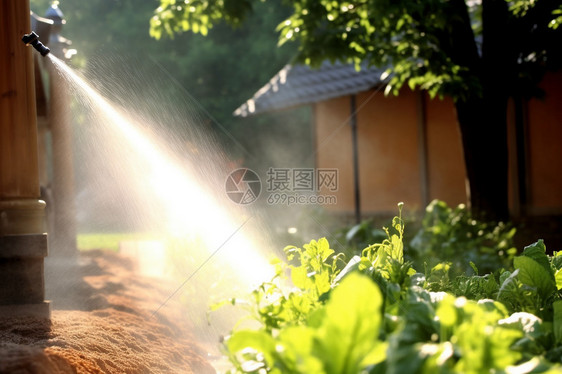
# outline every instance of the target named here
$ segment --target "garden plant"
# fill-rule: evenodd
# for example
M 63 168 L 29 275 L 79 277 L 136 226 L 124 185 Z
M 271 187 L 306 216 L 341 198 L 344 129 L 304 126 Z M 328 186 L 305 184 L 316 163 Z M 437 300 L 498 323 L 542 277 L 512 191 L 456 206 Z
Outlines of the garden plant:
M 528 246 L 517 256 L 502 257 L 498 263 L 506 265 L 483 274 L 473 262 L 467 266 L 472 272 L 457 272 L 452 262 L 442 262 L 416 270 L 410 261 L 405 260 L 404 225 L 401 203 L 400 213 L 384 231 L 387 238 L 363 249 L 361 254 L 346 260 L 344 255 L 335 253 L 326 239 L 313 240 L 301 248 L 290 246 L 285 248 L 286 261 L 275 260 L 276 276 L 253 291 L 246 300 L 234 299 L 218 304 L 214 308 L 230 303 L 249 310 L 248 318 L 258 322 L 258 328 L 246 328 L 241 322 L 224 341 L 223 348 L 233 366 L 232 373 L 445 373 L 550 373 L 562 371 L 562 252 L 547 253 L 542 239 Z

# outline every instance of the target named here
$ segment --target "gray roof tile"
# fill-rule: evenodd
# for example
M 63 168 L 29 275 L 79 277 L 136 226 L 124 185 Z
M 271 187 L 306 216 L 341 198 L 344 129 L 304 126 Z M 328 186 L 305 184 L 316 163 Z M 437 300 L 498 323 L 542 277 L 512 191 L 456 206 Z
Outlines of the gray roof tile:
M 257 91 L 254 96 L 235 110 L 234 115 L 243 117 L 260 113 L 313 103 L 338 97 L 365 91 L 381 83 L 380 77 L 384 69 L 378 69 L 362 66 L 360 71 L 356 71 L 353 64 L 334 63 L 324 62 L 319 69 L 313 69 L 305 65 L 287 65 L 282 69 L 264 86 Z

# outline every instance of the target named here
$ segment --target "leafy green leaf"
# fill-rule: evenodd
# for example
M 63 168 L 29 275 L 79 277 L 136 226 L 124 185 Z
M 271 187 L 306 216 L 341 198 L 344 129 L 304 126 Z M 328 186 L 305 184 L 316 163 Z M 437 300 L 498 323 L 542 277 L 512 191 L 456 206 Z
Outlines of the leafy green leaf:
M 536 288 L 540 296 L 545 299 L 551 295 L 556 289 L 553 274 L 538 262 L 532 258 L 527 256 L 519 256 L 514 259 L 514 267 L 519 270 L 518 279 L 524 284 Z
M 551 269 L 548 257 L 546 254 L 546 246 L 544 245 L 544 241 L 541 239 L 536 242 L 530 245 L 525 247 L 522 256 L 530 257 L 543 267 L 547 272 L 551 272 Z
M 270 335 L 263 331 L 241 330 L 232 335 L 227 341 L 227 345 L 229 352 L 238 353 L 248 349 L 253 349 L 263 354 L 265 363 L 272 364 L 274 361 L 276 344 L 274 340 Z
M 327 374 L 353 374 L 358 373 L 367 365 L 373 364 L 384 359 L 377 341 L 382 318 L 382 296 L 380 290 L 369 278 L 358 273 L 352 273 L 346 277 L 334 291 L 326 307 L 326 313 L 322 324 L 319 329 L 316 351 L 317 356 L 324 358 L 325 362 L 325 369 Z
M 281 360 L 278 361 L 277 366 L 284 366 L 284 372 L 305 373 L 323 373 L 323 364 L 321 359 L 312 354 L 314 343 L 314 330 L 303 326 L 293 326 L 282 330 L 279 335 L 279 340 L 280 344 L 276 347 Z M 283 361 L 282 365 L 279 361 Z
M 562 289 L 562 269 L 557 269 L 555 273 L 555 278 L 556 286 L 558 290 Z
M 310 286 L 312 283 L 308 276 L 307 269 L 304 267 L 300 266 L 298 267 L 293 267 L 291 271 L 291 279 L 294 285 L 299 288 L 304 289 L 310 288 Z

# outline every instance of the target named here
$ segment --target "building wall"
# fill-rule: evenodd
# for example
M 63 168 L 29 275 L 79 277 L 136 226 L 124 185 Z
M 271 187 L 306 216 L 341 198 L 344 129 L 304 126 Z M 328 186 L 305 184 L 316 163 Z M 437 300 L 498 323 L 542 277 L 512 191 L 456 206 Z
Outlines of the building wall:
M 463 158 L 462 144 L 453 101 L 449 99 L 431 99 L 425 94 L 422 101 L 424 110 L 420 112 L 420 93 L 404 88 L 398 97 L 385 97 L 382 92 L 368 91 L 357 94 L 357 110 L 360 176 L 361 210 L 364 215 L 396 213 L 396 203 L 403 201 L 409 211 L 423 209 L 425 203 L 437 198 L 446 201 L 450 206 L 466 202 L 466 177 Z M 562 89 L 562 73 L 546 75 L 541 87 L 548 93 L 543 100 L 535 99 L 528 102 L 526 113 L 526 146 L 528 189 L 528 201 L 527 212 L 531 214 L 562 214 Z M 332 211 L 351 214 L 354 210 L 353 159 L 350 120 L 350 97 L 346 96 L 315 104 L 316 164 L 317 168 L 337 168 L 339 172 L 339 190 L 335 193 L 338 204 L 324 207 Z M 514 203 L 518 198 L 515 157 L 516 153 L 513 137 L 514 118 L 511 114 L 508 118 L 510 133 L 510 183 L 509 190 L 512 213 L 519 214 Z M 426 179 L 422 174 L 424 169 L 422 164 L 424 148 L 426 157 Z M 426 197 L 422 188 L 425 180 Z
M 449 98 L 443 100 L 437 99 L 430 100 L 427 94 L 425 98 L 427 152 L 428 166 L 429 200 L 438 199 L 445 201 L 450 205 L 457 205 L 466 202 L 466 176 L 460 131 L 457 123 L 455 110 L 453 101 Z
M 366 215 L 378 213 L 387 214 L 396 214 L 397 203 L 403 201 L 410 211 L 423 209 L 425 201 L 422 192 L 423 179 L 420 153 L 423 139 L 420 135 L 419 93 L 405 88 L 398 97 L 385 97 L 383 93 L 375 90 L 359 93 L 356 98 L 360 179 L 361 211 Z M 465 202 L 465 192 L 463 159 L 452 101 L 429 100 L 425 98 L 426 111 L 425 117 L 427 164 L 427 199 L 440 198 L 451 204 Z M 351 213 L 354 209 L 353 154 L 350 120 L 351 116 L 350 97 L 346 96 L 315 104 L 316 142 L 317 155 L 315 164 L 319 168 L 337 168 L 339 172 L 339 188 L 336 194 L 338 204 L 325 207 L 331 211 Z
M 362 212 L 385 212 L 396 213 L 398 202 L 403 201 L 409 209 L 419 209 L 421 205 L 420 182 L 420 171 L 418 153 L 417 115 L 416 108 L 416 95 L 409 90 L 402 92 L 400 96 L 384 97 L 382 91 L 371 91 L 357 94 L 360 183 L 362 197 L 361 204 Z
M 352 140 L 350 128 L 348 122 L 350 112 L 349 97 L 341 97 L 316 104 L 314 108 L 315 134 L 316 164 L 316 168 L 333 168 L 338 169 L 338 187 L 337 191 L 321 191 L 322 193 L 336 196 L 338 204 L 325 206 L 328 210 L 340 213 L 354 212 L 353 174 L 352 151 Z

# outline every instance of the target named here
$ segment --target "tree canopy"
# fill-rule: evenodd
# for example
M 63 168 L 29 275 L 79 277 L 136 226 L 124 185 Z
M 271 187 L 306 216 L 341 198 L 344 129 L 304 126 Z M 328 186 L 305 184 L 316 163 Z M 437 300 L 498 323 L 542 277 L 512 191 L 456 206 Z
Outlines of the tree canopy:
M 298 42 L 297 60 L 316 67 L 326 60 L 338 60 L 355 64 L 358 68 L 361 62 L 388 69 L 382 78 L 387 80 L 386 92 L 397 94 L 403 85 L 426 90 L 433 96 L 451 96 L 455 101 L 458 122 L 462 136 L 466 169 L 470 187 L 468 195 L 475 214 L 484 214 L 493 219 L 508 219 L 507 188 L 507 102 L 510 97 L 526 98 L 540 94 L 537 85 L 547 70 L 556 70 L 562 68 L 562 30 L 559 26 L 562 18 L 562 6 L 558 0 L 307 0 L 286 0 L 292 7 L 292 13 L 277 26 L 280 46 L 290 40 Z M 222 20 L 233 26 L 241 25 L 262 0 L 162 0 L 150 21 L 151 35 L 156 38 L 173 35 L 187 31 L 204 34 Z
M 392 75 L 387 90 L 396 93 L 403 84 L 428 90 L 433 95 L 446 95 L 461 99 L 469 93 L 481 88 L 476 76 L 480 72 L 471 65 L 479 63 L 473 60 L 482 53 L 483 32 L 482 17 L 483 3 L 501 2 L 510 12 L 504 20 L 498 19 L 507 43 L 511 44 L 509 68 L 516 79 L 528 86 L 528 79 L 535 83 L 541 72 L 535 72 L 538 66 L 545 68 L 560 66 L 561 54 L 558 42 L 561 34 L 555 32 L 562 19 L 562 5 L 552 0 L 516 0 L 512 1 L 496 0 L 451 0 L 398 1 L 378 0 L 294 0 L 286 3 L 292 5 L 293 11 L 277 28 L 280 46 L 288 41 L 297 41 L 299 50 L 298 60 L 317 67 L 325 60 L 340 60 L 359 64 L 365 61 L 379 67 L 387 67 Z M 262 0 L 199 0 L 191 1 L 162 0 L 150 22 L 150 35 L 158 39 L 187 31 L 206 35 L 209 29 L 223 21 L 233 26 L 240 26 Z
M 245 160 L 246 165 L 255 169 L 276 164 L 279 154 L 283 154 L 288 165 L 301 164 L 309 154 L 311 135 L 306 111 L 285 113 L 283 117 L 269 116 L 244 120 L 232 116 L 232 112 L 290 60 L 296 51 L 294 46 L 276 47 L 277 35 L 274 27 L 290 13 L 280 0 L 258 5 L 256 14 L 248 18 L 249 22 L 233 31 L 227 24 L 217 25 L 206 37 L 187 33 L 168 40 L 156 40 L 149 35 L 147 21 L 153 13 L 156 2 L 140 0 L 93 0 L 82 2 L 62 0 L 58 4 L 66 20 L 60 34 L 72 41 L 72 45 L 78 52 L 69 63 L 113 104 L 158 127 L 180 135 L 180 139 L 188 138 L 194 131 L 212 135 L 214 141 L 219 141 L 220 149 L 208 150 L 206 144 L 197 144 L 205 157 L 211 152 L 224 154 L 233 161 Z M 96 133 L 97 124 L 81 106 L 69 103 L 75 111 L 72 116 L 75 144 L 76 186 L 81 197 L 90 192 L 92 180 L 102 174 L 111 164 L 110 156 L 101 151 L 91 135 Z M 113 217 L 105 212 L 103 206 L 88 200 L 89 205 L 83 207 L 84 211 L 105 217 L 88 224 L 103 224 Z M 30 0 L 31 10 L 42 17 L 53 0 Z M 287 139 L 291 146 L 291 152 L 286 152 L 287 146 L 275 141 L 281 137 Z M 125 222 L 120 215 L 124 210 L 113 216 L 117 225 Z M 45 42 L 45 35 L 40 35 L 40 39 Z M 161 137 L 163 132 L 154 132 Z
M 241 120 L 232 116 L 232 112 L 258 89 L 293 57 L 296 50 L 295 46 L 276 48 L 277 35 L 274 27 L 290 14 L 290 9 L 277 0 L 256 4 L 256 14 L 247 16 L 248 22 L 234 30 L 224 23 L 217 25 L 205 37 L 188 33 L 170 39 L 157 41 L 148 34 L 147 21 L 153 14 L 155 3 L 141 0 L 124 0 L 116 1 L 94 0 L 83 2 L 60 0 L 59 5 L 67 21 L 60 34 L 71 40 L 78 53 L 72 60 L 72 64 L 80 69 L 82 73 L 98 81 L 111 79 L 116 83 L 127 77 L 125 70 L 130 68 L 134 76 L 145 73 L 151 77 L 151 82 L 157 81 L 156 77 L 162 78 L 160 84 L 146 86 L 146 96 L 154 95 L 177 101 L 168 105 L 184 105 L 183 98 L 189 97 L 203 122 L 214 128 L 232 157 L 251 157 L 244 151 L 259 143 L 258 138 L 270 138 L 272 129 L 264 130 L 263 121 L 278 121 L 271 118 L 258 118 L 247 120 L 241 125 Z M 275 130 L 292 137 L 294 143 L 299 143 L 299 149 L 308 149 L 309 144 L 300 144 L 299 139 L 310 138 L 306 117 L 300 114 L 280 119 L 284 126 L 277 126 Z M 52 0 L 31 0 L 31 9 L 42 17 Z M 243 146 L 234 144 L 232 137 Z M 142 110 L 142 103 L 134 107 Z M 135 95 L 144 94 L 136 91 Z

